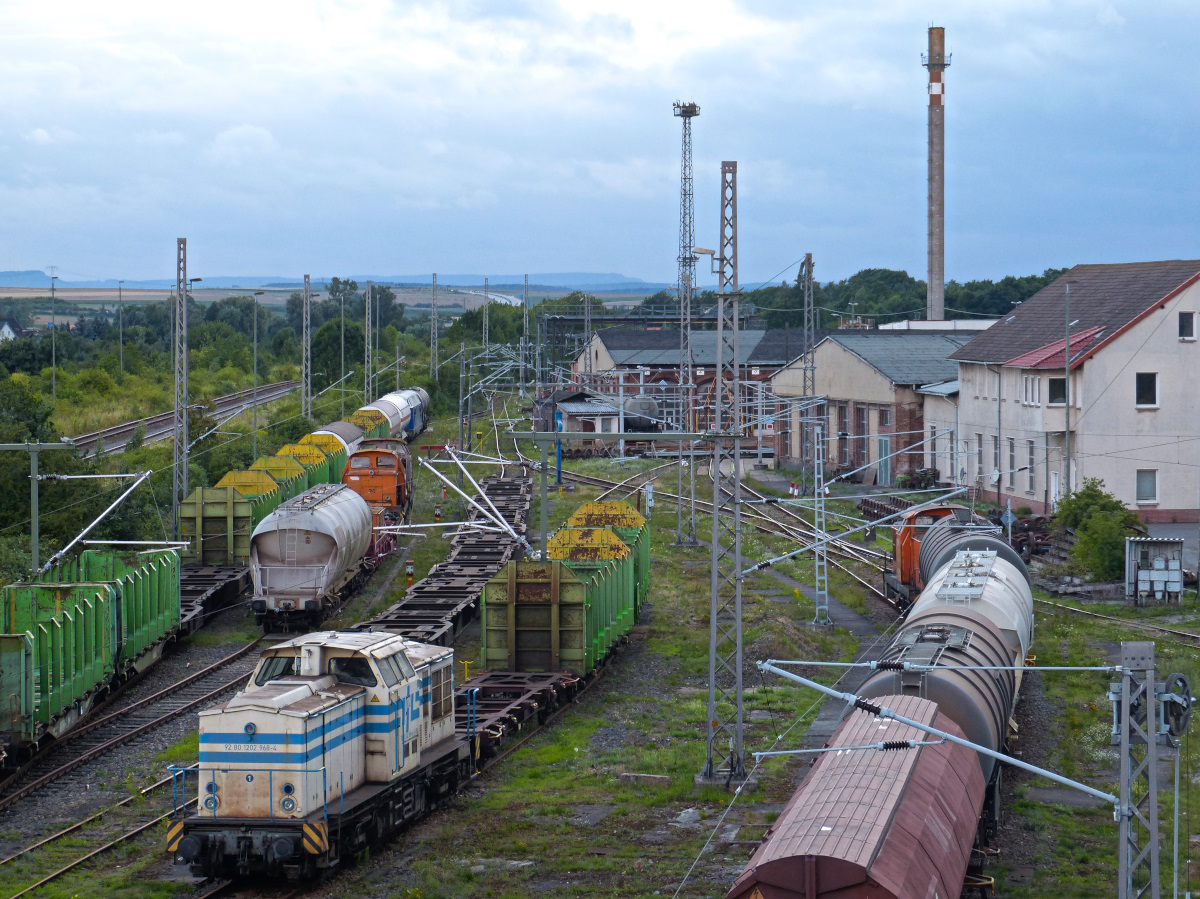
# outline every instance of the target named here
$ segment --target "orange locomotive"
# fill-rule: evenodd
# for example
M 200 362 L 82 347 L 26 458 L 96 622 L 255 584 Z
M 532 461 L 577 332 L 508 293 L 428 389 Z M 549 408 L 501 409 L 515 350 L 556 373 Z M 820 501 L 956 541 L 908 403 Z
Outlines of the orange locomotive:
M 373 512 L 378 524 L 406 521 L 413 502 L 411 454 L 405 441 L 397 437 L 365 438 L 356 450 L 350 454 L 342 474 L 342 482 L 365 500 Z

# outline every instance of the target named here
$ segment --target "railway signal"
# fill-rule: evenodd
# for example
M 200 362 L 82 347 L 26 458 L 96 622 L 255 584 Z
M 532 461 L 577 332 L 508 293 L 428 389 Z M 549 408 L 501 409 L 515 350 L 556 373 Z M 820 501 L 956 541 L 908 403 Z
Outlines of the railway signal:
M 411 560 L 406 560 L 405 565 L 405 571 L 407 579 L 407 587 L 411 589 L 413 585 L 414 571 L 414 562 Z

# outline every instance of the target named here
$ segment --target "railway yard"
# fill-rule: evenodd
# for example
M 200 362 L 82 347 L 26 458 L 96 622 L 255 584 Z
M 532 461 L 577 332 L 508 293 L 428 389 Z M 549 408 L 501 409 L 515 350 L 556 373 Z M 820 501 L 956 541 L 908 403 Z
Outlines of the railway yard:
M 198 757 L 197 713 L 226 701 L 245 680 L 262 650 L 281 639 L 258 628 L 247 598 L 191 628 L 164 658 L 44 753 L 0 785 L 0 896 L 366 896 L 418 898 L 466 896 L 725 896 L 806 771 L 806 762 L 776 758 L 755 767 L 756 790 L 738 796 L 692 783 L 705 757 L 710 558 L 707 546 L 675 546 L 674 469 L 658 460 L 565 462 L 563 490 L 550 493 L 550 533 L 565 526 L 583 503 L 637 497 L 642 482 L 655 480 L 655 507 L 646 524 L 653 551 L 649 587 L 636 622 L 573 700 L 538 711 L 540 728 L 529 712 L 507 712 L 509 735 L 475 778 L 429 815 L 312 884 L 198 879 L 165 851 L 172 809 L 196 799 L 194 778 L 184 796 L 166 769 L 194 765 Z M 835 711 L 816 693 L 759 673 L 753 663 L 761 659 L 848 660 L 877 655 L 895 630 L 900 613 L 884 597 L 881 566 L 890 546 L 848 538 L 830 546 L 831 627 L 813 627 L 812 565 L 803 555 L 746 577 L 745 664 L 748 752 L 821 746 L 832 731 Z M 970 892 L 1018 897 L 1108 895 L 1116 876 L 1116 832 L 1109 807 L 1015 770 L 1003 780 L 1003 811 L 997 848 Z M 1047 672 L 1027 675 L 1015 713 L 1018 757 L 1100 787 L 1114 782 L 1115 755 L 1107 743 L 1110 717 L 1104 674 Z M 1037 597 L 1032 656 L 1049 665 L 1112 664 L 1122 639 L 1153 639 L 1163 668 L 1195 678 L 1200 617 L 1194 602 L 1130 610 L 1119 604 L 1075 606 Z M 463 569 L 491 563 L 434 533 L 406 537 L 322 628 L 347 630 L 365 622 L 397 621 L 407 588 L 404 565 L 411 561 L 417 582 L 455 553 Z M 811 527 L 797 508 L 765 501 L 786 495 L 786 484 L 768 472 L 750 472 L 743 551 L 748 559 L 767 559 L 810 539 Z M 410 610 L 410 627 L 455 649 L 457 683 L 479 674 L 483 654 L 480 617 L 458 610 L 439 631 Z M 458 520 L 459 502 L 423 470 L 416 477 L 411 521 Z M 494 419 L 485 452 L 508 460 L 502 471 L 473 470 L 473 475 L 531 476 L 532 448 L 515 445 Z M 437 422 L 417 443 L 451 444 L 456 423 Z M 531 543 L 541 512 L 537 492 L 523 488 L 531 506 L 522 512 Z M 697 534 L 711 534 L 708 502 L 697 502 Z M 836 670 L 811 668 L 805 673 L 828 684 L 838 679 Z M 1196 760 L 1185 741 L 1183 766 L 1193 772 Z

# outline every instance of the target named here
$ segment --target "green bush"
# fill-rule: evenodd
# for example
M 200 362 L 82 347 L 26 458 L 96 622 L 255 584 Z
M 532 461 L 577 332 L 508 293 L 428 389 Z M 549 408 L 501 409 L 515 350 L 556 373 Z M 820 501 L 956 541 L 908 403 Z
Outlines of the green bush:
M 1054 519 L 1054 528 L 1061 533 L 1070 530 L 1075 532 L 1077 541 L 1070 554 L 1072 566 L 1077 572 L 1101 581 L 1118 579 L 1122 576 L 1126 535 L 1140 523 L 1135 512 L 1126 508 L 1119 499 L 1104 490 L 1103 480 L 1089 477 L 1080 489 L 1068 495 L 1061 501 Z

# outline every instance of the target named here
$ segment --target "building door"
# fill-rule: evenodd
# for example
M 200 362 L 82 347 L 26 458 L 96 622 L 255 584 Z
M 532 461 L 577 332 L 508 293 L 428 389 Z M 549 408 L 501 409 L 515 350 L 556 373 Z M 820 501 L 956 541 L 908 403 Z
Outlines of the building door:
M 880 436 L 877 438 L 878 460 L 878 470 L 876 483 L 883 485 L 891 484 L 891 472 L 892 468 L 890 454 L 891 453 L 890 446 L 891 443 L 890 436 Z
M 1060 473 L 1056 470 L 1050 470 L 1050 490 L 1051 512 L 1057 511 L 1058 502 L 1060 493 Z

